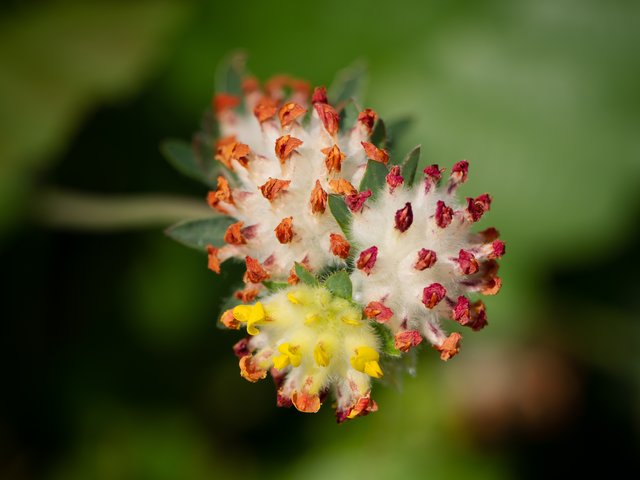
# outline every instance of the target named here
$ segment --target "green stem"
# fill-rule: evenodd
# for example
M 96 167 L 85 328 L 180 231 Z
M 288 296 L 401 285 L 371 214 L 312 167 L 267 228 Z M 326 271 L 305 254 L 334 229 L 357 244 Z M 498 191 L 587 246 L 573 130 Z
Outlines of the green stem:
M 40 223 L 49 227 L 79 230 L 102 231 L 128 230 L 161 227 L 162 228 L 181 220 L 200 218 L 216 215 L 203 200 L 167 195 L 148 194 L 132 195 L 104 195 L 56 190 L 49 190 L 38 195 L 38 204 L 35 211 L 36 218 Z

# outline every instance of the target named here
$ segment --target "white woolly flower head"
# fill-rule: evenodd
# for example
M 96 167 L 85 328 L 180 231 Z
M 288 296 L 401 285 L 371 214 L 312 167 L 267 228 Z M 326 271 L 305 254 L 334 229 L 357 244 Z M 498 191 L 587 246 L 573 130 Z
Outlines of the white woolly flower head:
M 215 187 L 206 197 L 217 216 L 182 223 L 168 230 L 169 235 L 189 245 L 207 251 L 210 269 L 220 274 L 222 262 L 235 258 L 245 263 L 244 285 L 221 316 L 221 324 L 231 329 L 246 328 L 247 336 L 235 345 L 242 377 L 254 383 L 270 374 L 276 382 L 278 405 L 315 413 L 330 393 L 336 399 L 336 415 L 339 422 L 375 411 L 377 406 L 371 397 L 371 380 L 383 377 L 387 365 L 427 339 L 446 361 L 459 352 L 461 334 L 445 332 L 446 322 L 478 331 L 488 324 L 484 303 L 472 297 L 477 294 L 492 295 L 500 290 L 497 260 L 505 251 L 495 228 L 474 233 L 474 224 L 489 210 L 492 198 L 487 194 L 461 201 L 456 198 L 456 188 L 468 178 L 468 162 L 456 162 L 447 181 L 442 180 L 443 169 L 431 164 L 416 178 L 421 149 L 417 147 L 402 159 L 389 152 L 390 139 L 384 124 L 371 109 L 356 109 L 349 92 L 350 78 L 330 101 L 323 86 L 311 91 L 305 82 L 279 75 L 261 87 L 253 77 L 237 75 L 236 87 L 216 94 L 213 103 L 217 134 L 196 134 L 192 159 L 181 146 L 168 151 L 179 168 Z
M 472 233 L 472 227 L 490 207 L 491 198 L 487 193 L 467 200 L 462 206 L 455 196 L 457 186 L 467 180 L 468 162 L 462 161 L 454 165 L 450 179 L 444 187 L 440 186 L 442 171 L 436 164 L 425 168 L 423 180 L 409 187 L 405 186 L 399 167 L 393 167 L 386 179 L 387 184 L 375 201 L 363 206 L 362 210 L 354 214 L 350 226 L 350 236 L 355 246 L 355 268 L 352 274 L 356 301 L 365 305 L 365 315 L 384 323 L 394 333 L 397 348 L 405 351 L 421 342 L 422 335 L 441 351 L 442 358 L 446 360 L 457 352 L 460 335 L 455 333 L 449 339 L 441 327 L 441 319 L 451 319 L 474 330 L 482 329 L 487 323 L 485 307 L 481 299 L 471 303 L 467 295 L 477 293 L 492 295 L 499 291 L 501 282 L 497 275 L 497 259 L 504 254 L 504 243 L 497 239 L 497 230 L 489 229 L 479 233 Z
M 228 175 L 218 177 L 218 189 L 209 195 L 209 202 L 212 207 L 235 218 L 236 222 L 230 226 L 224 238 L 226 244 L 210 252 L 221 262 L 233 257 L 244 259 L 251 256 L 265 272 L 260 275 L 276 280 L 286 279 L 295 261 L 303 263 L 312 270 L 319 270 L 329 266 L 345 266 L 345 242 L 340 227 L 327 207 L 328 194 L 355 195 L 367 165 L 367 149 L 371 155 L 384 155 L 383 151 L 367 142 L 377 115 L 371 110 L 362 111 L 353 125 L 340 130 L 340 117 L 335 108 L 329 105 L 324 87 L 316 89 L 310 103 L 300 90 L 292 90 L 292 98 L 280 99 L 285 86 L 301 88 L 300 82 L 281 78 L 279 83 L 268 85 L 267 93 L 261 93 L 252 86 L 245 96 L 242 110 L 230 108 L 235 102 L 224 96 L 218 98 L 218 119 L 222 136 L 216 142 L 216 157 L 229 171 Z

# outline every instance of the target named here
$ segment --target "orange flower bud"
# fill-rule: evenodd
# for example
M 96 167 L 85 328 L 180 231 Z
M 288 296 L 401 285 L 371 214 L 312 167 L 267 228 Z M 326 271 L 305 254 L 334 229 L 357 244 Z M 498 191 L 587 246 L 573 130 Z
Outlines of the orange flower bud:
M 332 233 L 330 236 L 330 248 L 332 253 L 337 256 L 343 259 L 348 258 L 350 251 L 351 246 L 349 242 L 341 235 Z
M 361 142 L 362 145 L 368 158 L 377 161 L 386 165 L 389 160 L 389 156 L 386 150 L 378 148 L 374 144 L 367 142 Z
M 319 180 L 316 180 L 315 186 L 312 191 L 310 201 L 311 205 L 312 213 L 325 213 L 328 198 L 328 194 L 322 187 Z
M 306 111 L 303 107 L 293 102 L 289 102 L 279 109 L 278 115 L 283 128 L 292 124 L 295 120 L 303 115 Z
M 246 240 L 242 234 L 241 229 L 245 222 L 239 221 L 229 226 L 226 231 L 224 237 L 224 241 L 229 244 L 235 245 L 239 245 L 246 244 Z
M 287 180 L 283 180 L 275 179 L 270 177 L 266 183 L 259 187 L 262 193 L 262 195 L 270 201 L 272 201 L 277 198 L 280 194 L 288 188 L 291 182 Z
M 275 229 L 275 233 L 278 240 L 281 244 L 290 243 L 293 237 L 292 218 L 294 217 L 287 217 L 282 220 Z
M 276 156 L 279 158 L 281 164 L 284 164 L 291 156 L 298 147 L 304 143 L 297 138 L 293 137 L 290 135 L 284 135 L 276 140 L 275 149 Z
M 247 255 L 245 259 L 246 265 L 246 272 L 244 278 L 245 283 L 253 283 L 257 284 L 269 278 L 269 275 L 257 259 L 253 258 Z
M 342 153 L 337 145 L 333 145 L 332 147 L 325 148 L 321 150 L 326 156 L 325 161 L 325 165 L 329 174 L 341 171 L 341 165 L 346 156 L 344 153 Z
M 455 332 L 449 335 L 440 346 L 434 346 L 440 353 L 440 357 L 444 362 L 454 357 L 459 352 L 460 348 L 460 342 L 462 337 L 459 333 Z
M 278 109 L 278 101 L 269 97 L 264 97 L 258 101 L 254 107 L 253 112 L 258 121 L 262 123 L 274 117 Z
M 220 274 L 220 261 L 218 255 L 219 249 L 212 246 L 213 245 L 207 245 L 208 263 L 208 268 L 216 273 Z
M 351 183 L 344 179 L 340 178 L 339 179 L 331 180 L 329 181 L 329 185 L 333 192 L 340 195 L 351 195 L 357 193 L 356 189 Z

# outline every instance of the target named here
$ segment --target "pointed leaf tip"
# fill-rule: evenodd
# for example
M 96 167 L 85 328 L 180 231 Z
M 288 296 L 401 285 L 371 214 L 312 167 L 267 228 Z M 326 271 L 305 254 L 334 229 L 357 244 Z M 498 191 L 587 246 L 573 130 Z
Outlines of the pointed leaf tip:
M 373 195 L 374 199 L 377 194 L 383 187 L 386 181 L 386 176 L 388 173 L 388 169 L 386 165 L 380 162 L 372 160 L 369 160 L 367 164 L 366 170 L 359 187 L 360 192 L 370 189 Z
M 233 222 L 233 219 L 229 217 L 213 217 L 201 219 L 191 220 L 184 221 L 174 225 L 165 230 L 165 234 L 171 238 L 182 244 L 200 251 L 205 252 L 207 245 L 222 245 L 224 242 L 224 236 L 227 229 Z
M 348 232 L 349 226 L 351 219 L 351 213 L 348 208 L 342 196 L 334 194 L 330 194 L 328 200 L 329 208 L 339 226 L 347 238 L 349 238 Z
M 169 163 L 178 171 L 188 177 L 201 181 L 203 178 L 203 173 L 196 159 L 196 157 L 190 144 L 184 141 L 175 139 L 166 139 L 160 145 L 160 151 Z
M 310 272 L 300 263 L 296 262 L 294 266 L 296 276 L 300 279 L 301 282 L 307 285 L 312 286 L 317 286 L 319 283 L 316 277 Z
M 397 149 L 407 131 L 409 130 L 414 120 L 409 117 L 404 117 L 388 122 L 386 126 L 387 142 L 386 148 L 394 159 L 396 157 Z M 399 163 L 397 161 L 391 163 Z
M 264 280 L 262 283 L 270 292 L 274 292 L 285 289 L 286 288 L 290 285 L 286 282 L 280 282 L 268 280 Z
M 246 60 L 246 53 L 239 51 L 231 53 L 222 59 L 216 70 L 215 79 L 215 89 L 216 93 L 223 93 L 240 96 L 242 93 L 242 80 L 246 72 L 245 68 Z
M 421 153 L 421 145 L 417 145 L 405 157 L 400 165 L 401 169 L 401 173 L 405 179 L 405 183 L 409 188 L 414 183 L 418 164 L 419 164 Z
M 373 327 L 381 341 L 381 346 L 382 352 L 386 355 L 393 357 L 400 357 L 403 353 L 395 347 L 395 337 L 391 331 L 386 325 L 379 323 L 375 321 L 371 321 L 370 324 Z
M 350 300 L 352 299 L 352 284 L 348 273 L 344 270 L 340 270 L 333 273 L 327 277 L 324 283 L 325 287 L 332 293 L 337 296 L 343 298 Z
M 378 118 L 373 128 L 370 138 L 371 143 L 382 149 L 387 148 L 388 142 L 388 136 L 386 127 L 384 122 L 382 119 Z
M 340 71 L 336 76 L 330 87 L 328 96 L 332 105 L 339 107 L 341 103 L 345 102 L 352 98 L 359 99 L 362 95 L 367 74 L 367 69 L 365 61 L 357 61 L 350 66 Z

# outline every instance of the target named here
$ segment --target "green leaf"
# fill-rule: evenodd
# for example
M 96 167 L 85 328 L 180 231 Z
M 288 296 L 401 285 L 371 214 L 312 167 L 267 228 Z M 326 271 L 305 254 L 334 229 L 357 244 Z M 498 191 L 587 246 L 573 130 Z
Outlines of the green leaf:
M 386 183 L 386 176 L 388 172 L 387 166 L 382 163 L 374 160 L 369 160 L 366 169 L 365 173 L 359 186 L 360 191 L 371 189 L 374 199 L 377 195 L 377 194 Z
M 216 139 L 221 136 L 218 122 L 212 108 L 206 108 L 201 117 L 200 126 L 202 136 L 203 135 L 213 144 Z
M 351 213 L 345 203 L 343 198 L 339 195 L 334 194 L 330 194 L 328 201 L 330 210 L 334 217 L 344 234 L 348 237 L 348 230 L 351 218 Z
M 218 66 L 215 77 L 215 91 L 218 93 L 224 93 L 241 96 L 242 92 L 242 79 L 245 73 L 246 54 L 240 52 L 234 52 L 223 59 Z
M 418 145 L 411 150 L 403 160 L 400 165 L 401 169 L 401 173 L 404 178 L 405 185 L 409 187 L 413 185 L 415 178 L 417 167 L 419 163 L 421 152 L 421 145 Z
M 300 280 L 303 283 L 310 286 L 317 286 L 319 283 L 316 277 L 310 272 L 301 264 L 296 262 L 294 267 L 296 275 Z
M 271 292 L 275 292 L 286 288 L 290 285 L 286 282 L 279 282 L 267 280 L 265 280 L 261 283 Z
M 332 293 L 337 296 L 343 298 L 350 300 L 352 299 L 352 284 L 348 273 L 344 270 L 340 270 L 328 276 L 324 282 L 325 287 Z
M 169 139 L 161 142 L 160 150 L 170 164 L 177 170 L 184 175 L 212 187 L 215 186 L 214 173 L 207 173 L 204 164 L 203 159 L 197 156 L 192 145 L 182 140 L 173 139 Z
M 386 148 L 388 143 L 388 139 L 387 130 L 384 122 L 382 119 L 378 119 L 374 126 L 370 137 L 370 141 L 379 148 Z
M 395 347 L 395 339 L 393 334 L 389 328 L 384 325 L 374 321 L 371 321 L 370 324 L 376 332 L 381 341 L 382 352 L 388 356 L 397 357 L 401 357 L 401 351 Z
M 363 90 L 367 72 L 366 64 L 362 61 L 358 61 L 339 72 L 331 85 L 329 89 L 328 96 L 332 104 L 340 107 L 340 104 L 347 101 L 352 98 L 359 99 Z
M 404 117 L 390 122 L 386 125 L 387 135 L 387 143 L 386 147 L 389 153 L 392 158 L 391 162 L 397 165 L 397 161 L 393 161 L 393 158 L 396 158 L 395 151 L 398 147 L 403 137 L 409 129 L 414 120 L 409 117 Z
M 233 219 L 226 217 L 214 217 L 202 219 L 184 221 L 168 228 L 165 232 L 167 236 L 189 247 L 202 251 L 206 249 L 207 245 L 220 245 L 224 242 L 223 238 L 227 228 L 233 223 Z
M 217 188 L 217 177 L 222 174 L 228 178 L 233 176 L 235 179 L 235 174 L 223 167 L 221 163 L 214 159 L 214 150 L 215 138 L 208 134 L 203 132 L 197 132 L 193 138 L 193 149 L 196 161 L 203 173 L 203 183 L 212 188 Z
M 340 131 L 343 133 L 349 131 L 356 124 L 361 108 L 353 99 L 348 99 L 339 114 L 340 116 Z

